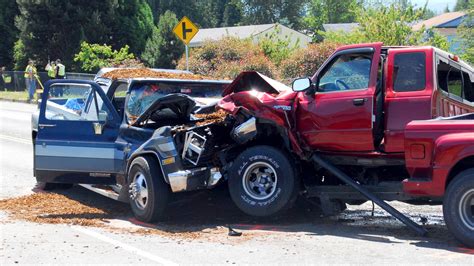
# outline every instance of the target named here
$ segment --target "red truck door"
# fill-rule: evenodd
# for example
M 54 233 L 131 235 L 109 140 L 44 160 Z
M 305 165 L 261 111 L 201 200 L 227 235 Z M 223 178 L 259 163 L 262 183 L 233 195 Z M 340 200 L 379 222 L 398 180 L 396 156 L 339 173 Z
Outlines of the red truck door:
M 302 91 L 299 95 L 299 104 L 296 116 L 298 130 L 306 142 L 311 148 L 330 151 L 374 151 L 373 125 L 375 121 L 374 108 L 374 97 L 376 89 L 382 43 L 374 43 L 346 46 L 339 49 L 325 62 L 312 79 L 317 86 L 316 93 L 310 94 Z

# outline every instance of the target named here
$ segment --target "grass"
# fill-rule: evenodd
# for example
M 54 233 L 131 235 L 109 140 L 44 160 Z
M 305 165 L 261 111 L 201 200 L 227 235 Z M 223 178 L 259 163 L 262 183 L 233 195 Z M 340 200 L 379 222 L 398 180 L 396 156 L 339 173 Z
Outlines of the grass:
M 25 91 L 13 91 L 15 92 L 9 91 L 0 91 L 0 99 L 8 100 L 12 100 L 23 101 L 28 99 L 28 93 Z

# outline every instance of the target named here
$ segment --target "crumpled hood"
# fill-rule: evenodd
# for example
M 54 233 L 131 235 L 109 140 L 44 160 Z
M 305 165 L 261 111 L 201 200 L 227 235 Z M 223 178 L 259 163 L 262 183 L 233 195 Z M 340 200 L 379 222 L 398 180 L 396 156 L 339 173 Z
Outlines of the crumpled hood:
M 270 78 L 258 72 L 254 71 L 244 71 L 238 75 L 236 79 L 224 90 L 222 96 L 225 96 L 234 93 L 245 91 L 255 91 L 264 92 L 272 94 L 278 94 L 287 91 L 291 91 L 291 88 L 280 82 Z
M 184 94 L 170 94 L 155 100 L 142 114 L 131 124 L 135 126 L 145 121 L 153 115 L 155 111 L 167 108 L 171 109 L 175 113 L 179 116 L 184 118 L 185 117 L 189 117 L 196 105 L 196 101 L 190 97 Z

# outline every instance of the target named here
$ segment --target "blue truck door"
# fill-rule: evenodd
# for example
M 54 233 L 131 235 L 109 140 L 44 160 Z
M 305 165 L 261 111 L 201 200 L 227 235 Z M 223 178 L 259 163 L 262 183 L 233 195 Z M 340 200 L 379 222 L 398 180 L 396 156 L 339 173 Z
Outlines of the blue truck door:
M 67 183 L 105 184 L 115 183 L 115 173 L 117 173 L 123 157 L 123 153 L 117 147 L 115 143 L 118 135 L 120 119 L 115 109 L 102 90 L 95 82 L 71 80 L 56 80 L 46 83 L 41 103 L 37 135 L 34 152 L 35 160 L 35 174 L 38 182 Z

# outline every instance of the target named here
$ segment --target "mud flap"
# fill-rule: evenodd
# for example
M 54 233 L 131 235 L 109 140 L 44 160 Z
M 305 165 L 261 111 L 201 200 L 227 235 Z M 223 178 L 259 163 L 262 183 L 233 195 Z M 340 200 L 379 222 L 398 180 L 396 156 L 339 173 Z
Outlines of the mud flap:
M 350 177 L 333 165 L 317 155 L 313 155 L 312 158 L 313 162 L 329 171 L 342 181 L 356 190 L 369 200 L 373 201 L 376 204 L 396 218 L 418 234 L 422 236 L 426 235 L 427 233 L 426 229 L 419 225 L 384 201 L 379 198 L 356 182 L 355 180 Z

